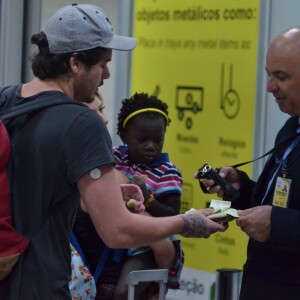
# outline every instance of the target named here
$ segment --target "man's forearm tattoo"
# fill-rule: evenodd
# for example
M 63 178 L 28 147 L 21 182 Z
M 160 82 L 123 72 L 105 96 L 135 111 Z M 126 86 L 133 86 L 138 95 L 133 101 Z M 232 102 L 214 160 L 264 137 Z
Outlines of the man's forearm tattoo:
M 185 237 L 208 237 L 209 234 L 206 220 L 202 217 L 198 215 L 194 214 L 187 214 L 183 215 L 180 215 L 184 223 L 184 226 L 181 235 Z

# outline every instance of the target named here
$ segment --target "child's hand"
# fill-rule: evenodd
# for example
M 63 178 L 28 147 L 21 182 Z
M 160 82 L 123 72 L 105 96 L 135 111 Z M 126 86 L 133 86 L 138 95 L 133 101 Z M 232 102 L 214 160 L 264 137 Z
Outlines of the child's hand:
M 150 195 L 149 191 L 148 191 L 145 183 L 147 176 L 133 176 L 130 180 L 129 178 L 129 182 L 138 186 L 139 186 L 143 194 L 144 200 L 145 201 L 147 201 L 149 199 Z

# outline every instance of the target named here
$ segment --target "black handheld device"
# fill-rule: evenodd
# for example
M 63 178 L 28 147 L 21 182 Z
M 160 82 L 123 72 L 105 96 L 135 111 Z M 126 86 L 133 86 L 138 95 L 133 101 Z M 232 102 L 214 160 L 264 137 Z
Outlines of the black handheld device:
M 200 186 L 203 192 L 205 193 L 209 193 L 208 191 L 201 181 L 201 179 L 211 179 L 215 181 L 215 185 L 219 185 L 223 191 L 224 194 L 223 198 L 224 200 L 233 201 L 238 198 L 239 194 L 239 191 L 235 189 L 232 185 L 219 175 L 218 171 L 214 169 L 208 164 L 204 164 L 201 168 L 200 167 L 197 174 L 197 178 L 199 179 Z

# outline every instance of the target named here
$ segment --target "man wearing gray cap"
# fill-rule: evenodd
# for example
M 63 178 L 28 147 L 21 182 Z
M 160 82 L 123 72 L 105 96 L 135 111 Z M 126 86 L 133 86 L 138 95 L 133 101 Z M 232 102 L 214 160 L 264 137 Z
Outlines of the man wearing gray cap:
M 112 56 L 112 49 L 128 51 L 136 47 L 136 39 L 114 35 L 110 21 L 101 9 L 92 5 L 82 4 L 65 6 L 53 15 L 42 32 L 33 35 L 31 40 L 39 49 L 32 59 L 32 68 L 35 78 L 28 83 L 18 85 L 5 104 L 0 106 L 5 108 L 25 102 L 40 101 L 51 98 L 69 103 L 54 106 L 16 118 L 10 122 L 9 131 L 12 143 L 12 165 L 17 167 L 10 171 L 11 208 L 13 224 L 19 233 L 30 236 L 30 243 L 11 273 L 0 284 L 0 299 L 11 300 L 25 299 L 36 300 L 55 300 L 70 299 L 68 284 L 70 280 L 70 256 L 69 237 L 80 196 L 88 210 L 97 232 L 109 247 L 128 248 L 152 243 L 163 238 L 176 234 L 180 234 L 186 237 L 207 237 L 218 231 L 225 231 L 225 227 L 210 220 L 206 215 L 213 213 L 211 209 L 190 212 L 184 215 L 162 218 L 152 218 L 129 212 L 123 203 L 122 194 L 115 171 L 111 140 L 105 125 L 95 112 L 79 102 L 92 101 L 96 90 L 110 75 L 107 65 Z

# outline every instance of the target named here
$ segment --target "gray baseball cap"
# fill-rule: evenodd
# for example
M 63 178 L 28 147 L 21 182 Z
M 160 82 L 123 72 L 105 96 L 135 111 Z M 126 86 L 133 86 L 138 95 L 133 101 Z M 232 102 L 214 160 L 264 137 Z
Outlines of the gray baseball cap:
M 51 54 L 69 53 L 87 50 L 99 47 L 118 50 L 128 51 L 134 49 L 136 46 L 137 42 L 135 38 L 120 36 L 114 34 L 112 26 L 109 19 L 101 8 L 88 4 L 71 4 L 60 9 L 51 17 L 43 30 L 47 37 L 49 45 L 49 50 Z

